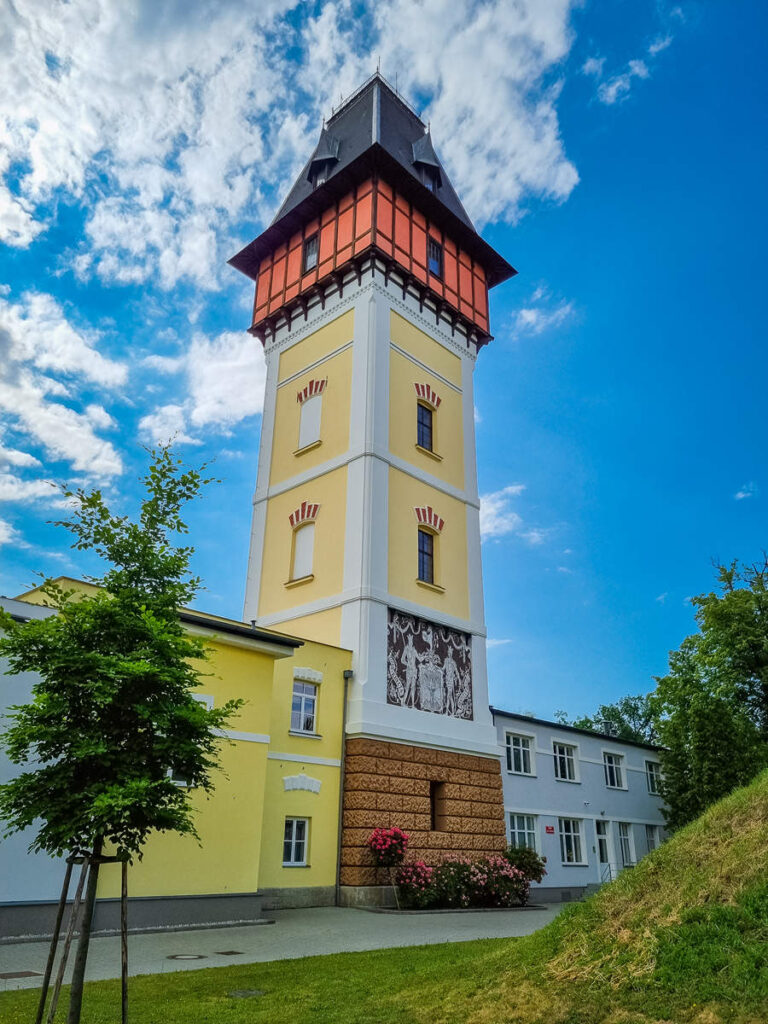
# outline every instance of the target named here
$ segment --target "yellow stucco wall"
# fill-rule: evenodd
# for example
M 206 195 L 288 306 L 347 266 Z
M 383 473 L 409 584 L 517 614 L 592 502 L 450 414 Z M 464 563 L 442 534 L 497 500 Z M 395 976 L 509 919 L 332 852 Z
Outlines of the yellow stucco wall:
M 461 490 L 464 486 L 463 425 L 462 394 L 447 385 L 436 376 L 426 371 L 392 347 L 390 351 L 390 433 L 389 444 L 392 454 L 447 483 Z M 441 399 L 438 409 L 433 412 L 433 448 L 440 460 L 417 448 L 417 409 L 418 399 L 414 383 L 429 384 Z
M 316 764 L 315 760 L 336 762 L 340 760 L 343 715 L 344 671 L 351 666 L 351 652 L 330 646 L 308 642 L 296 652 L 292 659 L 276 663 L 272 712 L 271 737 L 265 795 L 263 832 L 259 889 L 335 885 L 336 871 L 339 781 L 339 764 Z M 290 712 L 294 669 L 311 668 L 323 673 L 318 688 L 317 721 L 318 739 L 290 734 Z M 309 818 L 308 866 L 304 867 L 284 867 L 282 861 L 282 841 L 286 816 Z M 316 793 L 305 789 L 285 791 L 284 778 L 303 775 L 320 782 L 320 791 Z
M 273 485 L 314 468 L 331 459 L 344 454 L 349 449 L 350 423 L 350 405 L 353 351 L 350 347 L 323 361 L 320 366 L 304 372 L 297 378 L 277 388 L 270 482 Z M 326 378 L 328 382 L 322 396 L 321 435 L 320 444 L 297 453 L 301 407 L 296 395 L 310 380 Z M 306 353 L 307 363 L 311 362 L 312 336 L 296 348 Z
M 278 379 L 281 382 L 304 370 L 337 349 L 353 340 L 354 322 L 354 310 L 349 310 L 281 353 L 280 357 Z M 317 373 L 320 375 L 320 366 Z
M 462 371 L 460 358 L 397 313 L 392 311 L 390 315 L 390 340 L 436 373 L 460 387 Z
M 321 643 L 336 644 L 340 643 L 341 623 L 341 608 L 337 606 L 306 616 L 286 619 L 280 623 L 279 629 L 303 639 L 316 641 Z
M 389 590 L 392 595 L 464 619 L 469 618 L 466 522 L 466 508 L 464 503 L 445 494 L 394 468 L 389 469 Z M 443 594 L 417 583 L 418 565 L 418 523 L 413 508 L 428 505 L 445 520 L 445 525 L 437 541 L 436 583 L 445 588 Z
M 269 499 L 266 519 L 258 613 L 260 617 L 340 593 L 343 585 L 344 544 L 347 468 L 343 467 L 319 476 L 307 483 Z M 320 508 L 315 527 L 313 566 L 314 578 L 295 587 L 285 587 L 290 578 L 293 538 L 289 517 L 304 501 L 319 503 Z

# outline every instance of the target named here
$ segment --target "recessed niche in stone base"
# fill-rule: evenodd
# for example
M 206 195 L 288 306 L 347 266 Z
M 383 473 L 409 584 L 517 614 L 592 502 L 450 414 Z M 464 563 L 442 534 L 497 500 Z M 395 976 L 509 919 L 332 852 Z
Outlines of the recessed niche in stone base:
M 469 635 L 389 608 L 388 613 L 387 688 L 387 703 L 469 720 L 473 717 L 471 657 L 471 639 Z

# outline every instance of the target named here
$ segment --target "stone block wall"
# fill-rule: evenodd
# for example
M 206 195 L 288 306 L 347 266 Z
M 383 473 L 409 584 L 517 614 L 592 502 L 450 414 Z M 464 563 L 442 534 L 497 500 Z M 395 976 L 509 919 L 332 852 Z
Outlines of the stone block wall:
M 347 740 L 345 765 L 341 867 L 341 885 L 346 886 L 388 885 L 390 881 L 389 871 L 374 868 L 367 841 L 373 828 L 398 826 L 410 834 L 409 860 L 422 860 L 433 865 L 448 856 L 461 854 L 477 858 L 500 852 L 506 846 L 500 765 L 499 759 L 359 738 Z M 442 783 L 438 829 L 432 829 L 430 783 Z

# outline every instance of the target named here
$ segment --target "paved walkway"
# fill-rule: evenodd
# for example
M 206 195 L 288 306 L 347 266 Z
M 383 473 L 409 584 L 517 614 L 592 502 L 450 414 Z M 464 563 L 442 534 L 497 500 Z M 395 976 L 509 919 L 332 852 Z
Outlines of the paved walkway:
M 231 964 L 260 962 L 342 952 L 462 941 L 484 938 L 518 937 L 536 931 L 554 918 L 561 908 L 559 904 L 540 908 L 500 911 L 428 914 L 387 914 L 333 907 L 268 912 L 267 916 L 274 924 L 191 931 L 131 935 L 129 939 L 129 970 L 132 975 L 197 969 Z M 0 991 L 39 986 L 48 951 L 48 943 L 22 943 L 13 945 L 0 945 L 0 972 L 40 972 L 34 976 L 0 980 Z M 87 980 L 118 977 L 120 970 L 119 937 L 99 937 L 92 939 L 87 970 Z M 168 959 L 179 955 L 198 956 L 202 959 Z

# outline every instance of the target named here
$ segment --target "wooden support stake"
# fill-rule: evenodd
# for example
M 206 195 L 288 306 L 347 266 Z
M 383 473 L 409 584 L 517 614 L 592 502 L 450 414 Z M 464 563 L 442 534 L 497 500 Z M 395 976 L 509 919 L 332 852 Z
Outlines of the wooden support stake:
M 122 877 L 121 882 L 121 1020 L 122 1024 L 127 1024 L 128 1018 L 128 921 L 127 906 L 128 884 L 128 862 L 123 860 L 121 868 Z
M 83 859 L 82 868 L 71 912 L 60 962 L 48 1012 L 47 1020 L 48 1024 L 52 1024 L 55 1016 L 60 992 L 75 928 L 81 905 L 83 889 L 90 866 L 87 857 Z
M 42 984 L 39 1004 L 34 1024 L 42 1024 L 43 1017 L 54 963 L 69 889 L 74 861 L 74 857 L 69 857 L 66 862 L 66 870 L 59 903 L 46 966 Z

